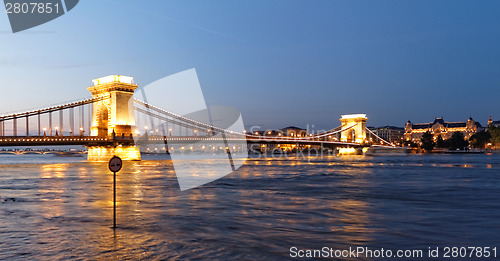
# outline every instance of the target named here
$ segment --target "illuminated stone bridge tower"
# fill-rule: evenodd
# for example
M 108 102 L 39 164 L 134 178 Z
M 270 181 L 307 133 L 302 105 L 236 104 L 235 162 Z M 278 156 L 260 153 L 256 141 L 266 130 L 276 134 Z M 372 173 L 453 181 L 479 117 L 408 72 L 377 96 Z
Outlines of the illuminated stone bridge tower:
M 93 98 L 99 100 L 93 103 L 93 111 L 91 131 L 90 135 L 104 138 L 113 139 L 115 136 L 118 140 L 121 138 L 131 138 L 136 127 L 133 106 L 133 96 L 135 89 L 139 86 L 134 83 L 133 77 L 117 75 L 111 75 L 93 80 L 93 85 L 87 89 L 91 92 Z M 88 161 L 107 161 L 114 155 L 118 156 L 125 160 L 140 160 L 140 150 L 135 146 L 123 145 L 105 147 L 101 146 L 88 147 Z
M 362 143 L 366 141 L 366 124 L 367 118 L 366 114 L 352 114 L 348 115 L 342 115 L 340 119 L 341 123 L 341 129 L 347 128 L 351 126 L 355 126 L 351 128 L 342 132 L 341 133 L 341 142 L 349 142 Z

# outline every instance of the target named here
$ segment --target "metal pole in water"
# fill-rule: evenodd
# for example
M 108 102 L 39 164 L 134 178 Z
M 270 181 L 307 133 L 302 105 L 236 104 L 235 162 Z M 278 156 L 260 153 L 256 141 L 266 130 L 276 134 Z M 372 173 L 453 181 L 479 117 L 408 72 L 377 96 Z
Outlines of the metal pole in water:
M 116 174 L 122 167 L 122 161 L 119 157 L 115 156 L 113 156 L 110 160 L 108 164 L 108 166 L 109 170 L 113 172 L 113 229 L 117 228 L 116 227 Z
M 113 178 L 113 228 L 116 228 L 116 172 L 113 172 L 114 177 Z

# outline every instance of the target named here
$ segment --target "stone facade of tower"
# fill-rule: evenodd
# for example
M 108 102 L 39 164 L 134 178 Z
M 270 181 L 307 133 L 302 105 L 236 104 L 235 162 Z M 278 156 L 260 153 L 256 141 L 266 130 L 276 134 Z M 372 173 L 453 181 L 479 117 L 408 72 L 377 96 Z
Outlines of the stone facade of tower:
M 341 123 L 341 129 L 347 128 L 353 126 L 355 126 L 347 130 L 341 132 L 341 142 L 354 142 L 360 144 L 366 142 L 366 123 L 367 119 L 366 114 L 352 114 L 350 115 L 342 115 L 340 119 Z
M 93 103 L 93 111 L 91 131 L 90 135 L 105 138 L 111 139 L 115 137 L 120 138 L 131 138 L 136 127 L 133 106 L 133 95 L 135 90 L 138 86 L 134 82 L 132 77 L 117 75 L 108 76 L 93 80 L 94 85 L 87 89 L 91 92 L 93 98 L 99 100 Z M 139 149 L 135 146 L 124 146 L 120 145 L 117 147 L 88 147 L 88 161 L 106 161 L 114 155 L 118 156 L 125 160 L 140 160 L 140 154 Z

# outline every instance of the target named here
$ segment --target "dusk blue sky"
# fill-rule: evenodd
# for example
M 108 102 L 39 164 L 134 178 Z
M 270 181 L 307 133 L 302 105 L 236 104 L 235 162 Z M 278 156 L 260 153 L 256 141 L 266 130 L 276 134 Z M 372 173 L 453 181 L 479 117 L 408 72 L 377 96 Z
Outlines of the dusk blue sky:
M 450 121 L 464 121 L 470 116 L 485 125 L 489 115 L 500 121 L 500 1 L 296 1 L 292 0 L 240 1 L 133 1 L 129 0 L 97 1 L 82 0 L 72 11 L 53 21 L 26 31 L 13 34 L 5 11 L 0 12 L 0 112 L 17 111 L 86 97 L 91 94 L 86 90 L 92 79 L 111 74 L 132 75 L 138 84 L 145 85 L 168 75 L 195 67 L 208 104 L 236 106 L 242 112 L 246 125 L 262 125 L 266 128 L 279 128 L 291 125 L 302 127 L 314 123 L 317 129 L 339 126 L 340 114 L 367 113 L 370 126 L 392 125 L 403 126 L 406 121 L 427 122 L 441 116 Z

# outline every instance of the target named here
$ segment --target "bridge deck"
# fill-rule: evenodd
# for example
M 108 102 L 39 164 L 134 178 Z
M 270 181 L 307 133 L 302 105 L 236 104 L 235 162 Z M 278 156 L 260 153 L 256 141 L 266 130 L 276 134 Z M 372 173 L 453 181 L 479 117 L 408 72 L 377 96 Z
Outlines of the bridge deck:
M 363 146 L 362 144 L 331 141 L 307 139 L 278 138 L 236 137 L 231 136 L 226 138 L 211 136 L 168 136 L 170 137 L 152 136 L 147 138 L 141 137 L 136 142 L 133 138 L 127 137 L 120 137 L 112 138 L 88 136 L 70 136 L 18 137 L 8 136 L 10 137 L 0 137 L 0 147 L 27 146 L 57 146 L 72 145 L 95 146 L 131 145 L 135 144 L 139 145 L 164 143 L 173 144 L 183 144 L 206 143 L 237 142 L 241 143 L 246 142 L 250 144 L 289 144 L 312 145 L 319 145 L 335 147 L 345 146 L 358 147 Z

